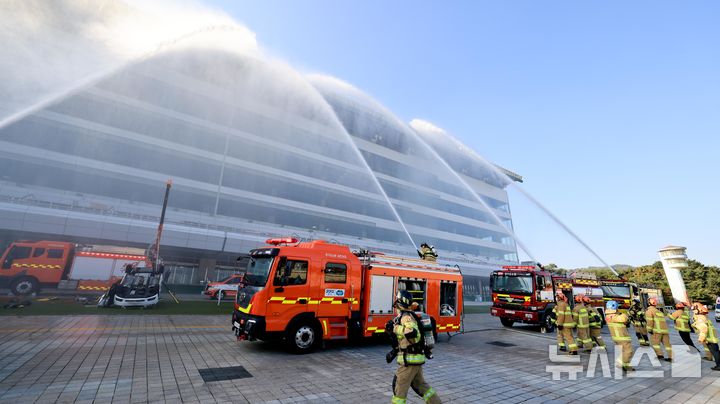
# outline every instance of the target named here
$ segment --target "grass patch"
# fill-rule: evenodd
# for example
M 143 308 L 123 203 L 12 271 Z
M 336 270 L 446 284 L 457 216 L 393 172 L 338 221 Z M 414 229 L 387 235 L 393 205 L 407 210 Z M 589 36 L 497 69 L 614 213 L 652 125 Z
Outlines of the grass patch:
M 131 308 L 125 309 L 116 307 L 104 308 L 99 308 L 93 305 L 85 305 L 72 301 L 59 300 L 47 302 L 33 302 L 30 306 L 12 309 L 0 308 L 0 316 L 51 315 L 229 315 L 233 312 L 233 302 L 223 302 L 218 306 L 216 301 L 183 301 L 179 304 L 169 301 L 162 301 L 150 309 Z

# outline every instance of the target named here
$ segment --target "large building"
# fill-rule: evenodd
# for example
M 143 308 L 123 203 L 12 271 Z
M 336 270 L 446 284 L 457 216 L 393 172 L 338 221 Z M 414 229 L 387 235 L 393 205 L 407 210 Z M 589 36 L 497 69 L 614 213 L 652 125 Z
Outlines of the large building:
M 504 182 L 492 180 L 497 174 L 424 134 L 421 126 L 405 124 L 369 97 L 339 80 L 317 76 L 305 77 L 285 65 L 253 55 L 193 47 L 161 53 L 78 90 L 0 130 L 0 228 L 2 241 L 45 238 L 90 243 L 144 246 L 152 242 L 166 179 L 174 179 L 163 242 L 166 260 L 176 263 L 169 280 L 177 284 L 196 284 L 204 278 L 220 276 L 218 269 L 232 270 L 231 258 L 258 246 L 268 237 L 322 238 L 360 248 L 410 255 L 422 241 L 435 245 L 444 263 L 461 266 L 469 282 L 467 293 L 480 294 L 486 285 L 471 277 L 485 276 L 499 265 L 517 262 L 517 249 L 507 230 L 513 228 Z

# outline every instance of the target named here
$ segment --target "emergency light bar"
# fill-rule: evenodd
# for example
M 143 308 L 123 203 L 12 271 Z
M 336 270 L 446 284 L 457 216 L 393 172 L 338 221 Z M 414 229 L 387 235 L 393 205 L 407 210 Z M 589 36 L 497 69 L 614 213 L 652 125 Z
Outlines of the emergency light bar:
M 525 266 L 519 265 L 521 266 L 502 266 L 503 269 L 518 269 L 531 270 L 535 270 L 538 268 L 535 266 Z
M 300 241 L 296 238 L 286 237 L 288 238 L 275 238 L 267 239 L 265 242 L 268 244 L 276 245 L 283 244 L 294 244 L 299 242 Z

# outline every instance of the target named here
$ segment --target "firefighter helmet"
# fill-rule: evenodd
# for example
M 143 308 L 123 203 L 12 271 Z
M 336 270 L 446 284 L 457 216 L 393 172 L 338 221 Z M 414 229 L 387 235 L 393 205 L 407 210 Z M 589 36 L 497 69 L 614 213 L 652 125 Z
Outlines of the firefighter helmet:
M 656 298 L 653 297 L 648 300 L 648 304 L 651 306 L 657 306 L 658 303 Z
M 587 296 L 583 296 L 583 303 L 590 303 L 591 301 L 591 299 Z
M 585 294 L 579 294 L 574 297 L 574 301 L 577 303 L 581 303 L 583 301 L 584 295 Z
M 618 302 L 614 301 L 615 300 L 611 300 L 606 303 L 606 310 L 612 310 L 616 311 L 618 308 L 619 307 Z
M 398 290 L 396 297 L 395 306 L 401 309 L 409 309 L 412 303 L 412 295 L 406 290 Z
M 567 301 L 567 298 L 565 294 L 561 291 L 557 291 L 556 294 L 556 298 L 559 300 L 563 301 Z
M 709 311 L 707 306 L 703 304 L 698 304 L 698 313 L 702 315 L 707 315 Z
M 682 302 L 679 302 L 675 304 L 675 308 L 680 310 L 684 308 L 685 306 L 686 305 Z

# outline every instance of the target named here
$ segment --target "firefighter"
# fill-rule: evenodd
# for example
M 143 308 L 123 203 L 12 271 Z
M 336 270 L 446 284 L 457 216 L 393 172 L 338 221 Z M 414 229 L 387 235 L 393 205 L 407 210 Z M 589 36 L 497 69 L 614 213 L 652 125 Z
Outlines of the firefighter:
M 669 316 L 674 320 L 675 327 L 684 343 L 688 346 L 693 348 L 697 350 L 692 341 L 690 334 L 691 331 L 689 314 L 687 308 L 686 304 L 680 302 L 675 305 L 676 310 Z
M 420 250 L 417 251 L 419 255 L 423 260 L 435 262 L 436 261 L 438 256 L 434 249 L 434 246 L 431 246 L 426 243 L 422 243 L 421 246 Z
M 628 329 L 630 322 L 628 317 L 622 313 L 618 313 L 618 302 L 611 300 L 606 303 L 606 320 L 614 345 L 622 349 L 622 354 L 620 360 L 616 365 L 626 371 L 635 371 L 630 365 L 630 361 L 633 355 L 633 350 L 630 335 Z
M 593 345 L 589 330 L 589 314 L 587 309 L 583 302 L 584 294 L 575 295 L 574 302 L 575 300 L 575 306 L 572 311 L 572 315 L 577 327 L 577 337 L 576 339 L 578 347 L 582 347 L 585 352 L 590 352 Z
M 586 306 L 588 310 L 589 317 L 590 333 L 590 337 L 594 343 L 598 345 L 600 349 L 605 350 L 606 346 L 601 336 L 602 320 L 600 315 L 598 311 L 595 307 L 591 305 L 591 299 L 585 295 L 583 298 L 583 302 Z
M 401 290 L 397 293 L 395 305 L 399 315 L 394 320 L 393 332 L 397 341 L 398 352 L 397 357 L 398 368 L 393 381 L 393 391 L 392 404 L 406 404 L 407 393 L 410 387 L 428 403 L 441 403 L 439 396 L 432 387 L 424 381 L 422 367 L 426 359 L 424 342 L 420 328 L 414 314 L 410 310 L 412 299 L 411 294 L 405 290 Z
M 664 359 L 670 363 L 672 360 L 672 348 L 669 337 L 669 330 L 666 322 L 664 313 L 657 308 L 657 298 L 650 298 L 648 301 L 649 306 L 645 314 L 646 321 L 648 325 L 648 332 L 651 334 L 650 339 L 651 344 L 656 354 L 659 359 Z M 663 351 L 661 345 L 664 345 L 667 357 L 663 356 Z
M 560 330 L 557 326 L 557 317 L 558 319 L 557 310 L 557 306 L 553 306 L 551 313 L 549 315 L 550 320 L 550 324 L 555 327 L 556 331 L 556 338 L 557 344 L 559 348 L 559 351 L 566 352 L 567 348 Z
M 562 340 L 565 342 L 570 355 L 576 355 L 578 354 L 577 350 L 578 348 L 573 337 L 573 329 L 575 328 L 576 324 L 571 311 L 568 305 L 567 298 L 563 292 L 559 291 L 556 294 L 557 304 L 555 308 L 557 317 L 556 322 L 559 336 L 558 341 Z
M 708 310 L 707 306 L 698 303 L 693 304 L 694 321 L 693 326 L 698 334 L 698 341 L 704 346 L 707 356 L 708 352 L 715 362 L 715 366 L 710 369 L 714 370 L 720 370 L 720 350 L 718 346 L 718 334 L 712 322 L 707 318 Z
M 649 339 L 647 333 L 647 322 L 639 299 L 634 299 L 632 305 L 628 311 L 628 315 L 634 327 L 636 337 L 640 346 L 650 346 Z

